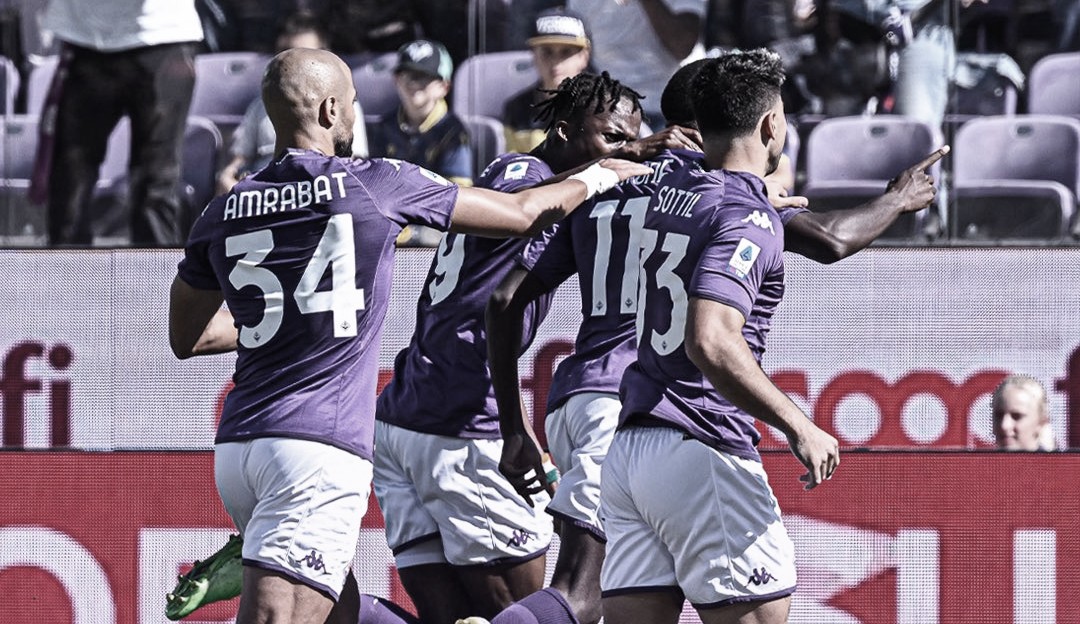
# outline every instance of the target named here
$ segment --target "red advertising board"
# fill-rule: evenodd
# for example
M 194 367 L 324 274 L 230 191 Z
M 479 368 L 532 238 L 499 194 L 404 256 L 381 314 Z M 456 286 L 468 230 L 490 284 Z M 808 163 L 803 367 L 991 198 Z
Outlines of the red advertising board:
M 1004 454 L 988 452 L 896 452 L 848 453 L 834 479 L 811 493 L 801 490 L 798 462 L 787 452 L 769 451 L 764 459 L 796 546 L 800 579 L 791 622 L 842 624 L 1080 622 L 1080 604 L 1068 598 L 1080 594 L 1080 500 L 1075 491 L 1080 478 L 1080 454 Z M 7 624 L 143 624 L 163 622 L 164 593 L 171 588 L 176 574 L 221 544 L 231 525 L 215 495 L 210 452 L 0 452 L 0 531 L 0 622 Z M 357 559 L 362 590 L 403 599 L 381 533 L 382 519 L 372 503 Z M 234 602 L 202 609 L 190 619 L 205 622 L 232 621 Z

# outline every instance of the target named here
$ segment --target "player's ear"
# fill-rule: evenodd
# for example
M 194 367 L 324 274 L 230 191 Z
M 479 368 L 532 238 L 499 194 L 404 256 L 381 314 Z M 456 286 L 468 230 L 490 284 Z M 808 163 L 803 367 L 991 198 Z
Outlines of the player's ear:
M 332 127 L 337 120 L 341 113 L 340 109 L 341 103 L 335 96 L 329 96 L 320 103 L 318 113 L 320 126 L 327 128 Z
M 779 127 L 777 115 L 774 109 L 771 109 L 763 114 L 759 124 L 761 141 L 763 145 L 768 145 L 771 140 L 778 140 Z
M 564 142 L 569 142 L 569 132 L 570 124 L 565 120 L 561 120 L 556 123 L 553 129 L 556 136 Z

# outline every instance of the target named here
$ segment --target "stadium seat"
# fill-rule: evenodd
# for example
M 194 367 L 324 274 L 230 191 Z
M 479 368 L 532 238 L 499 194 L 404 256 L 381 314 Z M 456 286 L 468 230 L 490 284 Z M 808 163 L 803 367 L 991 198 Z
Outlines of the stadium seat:
M 29 74 L 26 87 L 26 100 L 27 114 L 37 116 L 41 114 L 52 79 L 59 61 L 59 56 L 42 57 L 33 66 Z
M 480 115 L 502 121 L 504 103 L 519 92 L 537 81 L 538 77 L 529 51 L 510 51 L 474 55 L 464 61 L 455 73 L 451 108 L 457 115 L 464 116 Z
M 927 156 L 943 142 L 939 130 L 923 122 L 898 116 L 828 118 L 815 125 L 807 138 L 806 159 L 806 184 L 800 193 L 810 198 L 810 209 L 823 211 L 855 207 L 884 192 L 889 180 Z M 926 232 L 931 225 L 926 210 L 900 217 L 879 239 L 883 242 L 915 242 L 934 232 Z M 940 180 L 940 165 L 934 165 L 929 173 Z
M 397 59 L 397 54 L 393 52 L 376 56 L 352 71 L 353 79 L 357 93 L 357 99 L 366 118 L 380 118 L 395 111 L 399 104 L 399 98 L 394 80 L 393 72 Z
M 20 77 L 17 69 L 12 61 L 6 57 L 0 56 L 0 114 L 4 114 L 9 115 L 14 113 L 14 108 L 15 98 L 19 88 L 20 82 Z
M 499 121 L 490 117 L 476 116 L 464 116 L 461 120 L 465 123 L 470 135 L 470 141 L 473 152 L 475 177 L 478 177 L 485 167 L 498 156 L 505 152 L 505 138 L 503 124 Z
M 181 229 L 186 233 L 197 216 L 214 195 L 217 169 L 217 158 L 222 145 L 222 137 L 216 125 L 207 118 L 195 116 L 187 119 L 182 149 L 180 195 L 182 204 Z M 125 117 L 110 136 L 106 159 L 102 166 L 100 187 L 95 193 L 95 234 L 126 243 L 129 211 L 126 202 L 128 188 L 127 169 L 130 145 L 130 123 Z
M 1070 205 L 1075 206 L 1077 194 L 1080 190 L 1080 121 L 1068 117 L 1044 115 L 986 117 L 970 121 L 958 130 L 954 147 L 954 182 L 957 187 L 986 186 L 989 182 L 1045 181 L 1058 183 L 1072 195 Z M 958 221 L 953 230 L 960 237 L 965 232 Z M 1074 223 L 1071 230 L 1076 234 Z M 1036 191 L 1027 191 L 1029 196 Z M 986 208 L 992 212 L 998 209 Z M 1050 191 L 1038 191 L 1046 194 Z
M 970 242 L 984 244 L 989 241 L 1004 242 L 1058 242 L 1067 238 L 1075 211 L 1073 194 L 1060 183 L 1049 181 L 991 181 L 966 185 L 957 185 L 954 189 L 955 204 L 954 211 L 955 218 L 953 240 L 960 242 Z
M 808 198 L 811 210 L 822 212 L 855 208 L 881 195 L 886 190 L 887 180 L 873 180 L 871 181 L 852 181 L 822 182 L 811 187 L 807 186 L 800 194 Z M 922 240 L 925 236 L 925 230 L 928 226 L 926 215 L 926 210 L 915 213 L 902 215 L 878 238 L 879 244 L 906 244 Z
M 216 124 L 222 124 L 231 128 L 238 124 L 251 102 L 261 95 L 261 82 L 266 63 L 270 59 L 267 55 L 249 52 L 197 54 L 195 61 L 196 78 L 189 115 L 208 118 Z
M 217 158 L 222 145 L 222 138 L 218 129 L 212 121 L 206 118 L 192 116 L 187 119 L 184 138 L 182 157 L 181 174 L 184 182 L 191 187 L 191 200 L 196 211 L 191 220 L 196 216 L 215 194 L 217 167 Z
M 0 179 L 31 179 L 38 137 L 38 122 L 36 116 L 24 115 L 13 115 L 5 118 L 0 126 Z
M 17 246 L 40 245 L 45 241 L 45 210 L 40 206 L 32 205 L 28 200 L 29 179 L 0 179 L 0 245 Z
M 1035 114 L 1067 115 L 1080 118 L 1080 51 L 1046 56 L 1035 63 L 1030 72 L 1028 91 L 1029 98 L 1028 107 L 1030 113 Z

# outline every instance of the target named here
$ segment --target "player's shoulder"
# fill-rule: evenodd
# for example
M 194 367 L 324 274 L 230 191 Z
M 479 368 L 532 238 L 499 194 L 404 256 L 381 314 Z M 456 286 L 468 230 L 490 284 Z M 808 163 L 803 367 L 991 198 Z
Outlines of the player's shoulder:
M 744 235 L 761 236 L 764 240 L 783 239 L 783 222 L 775 209 L 768 200 L 764 182 L 758 177 L 748 173 L 721 170 L 714 173 L 722 180 L 722 193 L 716 200 L 713 221 L 721 229 L 741 231 Z
M 443 186 L 449 186 L 454 184 L 441 175 L 426 168 L 407 161 L 383 157 L 345 160 L 345 167 L 356 177 L 362 181 L 366 179 L 378 179 L 385 180 L 417 178 L 419 176 Z
M 552 176 L 553 172 L 548 164 L 542 160 L 529 154 L 519 153 L 502 154 L 494 160 L 484 169 L 478 181 L 478 186 L 489 188 L 499 188 L 539 182 Z

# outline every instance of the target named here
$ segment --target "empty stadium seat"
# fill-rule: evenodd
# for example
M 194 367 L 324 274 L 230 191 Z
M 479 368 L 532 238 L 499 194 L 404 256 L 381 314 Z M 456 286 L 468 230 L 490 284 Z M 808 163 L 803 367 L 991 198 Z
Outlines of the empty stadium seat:
M 961 190 L 976 187 L 1002 188 L 1001 183 L 1023 181 L 1040 181 L 1057 183 L 1071 195 L 1068 205 L 1075 209 L 1077 194 L 1080 190 L 1080 121 L 1068 117 L 1044 115 L 986 117 L 970 121 L 958 130 L 954 147 L 954 182 L 959 194 L 970 198 L 975 191 Z M 985 201 L 987 213 L 1001 213 L 1004 200 Z M 1021 196 L 1029 198 L 1040 192 L 1042 197 L 1052 197 L 1051 190 L 1020 190 Z M 966 225 L 958 221 L 954 225 L 955 235 L 963 237 Z M 1023 214 L 1023 203 L 1015 203 L 1018 214 Z M 977 203 L 964 209 L 977 212 L 979 208 Z M 964 218 L 979 220 L 985 217 L 968 216 Z M 1070 219 L 1076 210 L 1066 210 Z M 1076 223 L 1069 225 L 1075 235 Z M 987 214 L 986 221 L 995 218 Z
M 12 61 L 6 57 L 0 56 L 0 114 L 10 114 L 14 113 L 14 108 L 15 98 L 19 88 L 20 82 L 19 72 Z
M 38 122 L 36 116 L 24 115 L 13 115 L 5 118 L 0 126 L 0 179 L 31 179 L 38 137 Z
M 208 118 L 216 124 L 232 128 L 238 124 L 252 100 L 261 96 L 261 80 L 269 57 L 263 54 L 248 52 L 218 53 L 202 54 L 195 56 L 195 67 L 196 77 L 189 115 Z
M 477 177 L 490 162 L 500 155 L 505 152 L 505 138 L 503 124 L 499 121 L 490 117 L 476 116 L 463 116 L 462 120 L 468 129 L 474 160 L 474 171 Z
M 806 184 L 800 193 L 810 198 L 810 209 L 820 211 L 853 208 L 884 192 L 888 182 L 899 173 L 922 160 L 943 143 L 939 130 L 923 122 L 899 116 L 876 116 L 872 117 L 843 117 L 826 119 L 814 126 L 807 139 L 806 160 Z M 883 241 L 913 242 L 927 234 L 930 223 L 925 211 L 903 215 L 879 238 Z M 935 164 L 929 174 L 940 180 L 940 164 Z
M 218 156 L 222 143 L 222 137 L 216 125 L 208 119 L 200 117 L 188 117 L 186 125 L 183 146 L 181 173 L 183 181 L 191 187 L 191 199 L 196 212 L 190 216 L 191 222 L 215 194 Z
M 954 147 L 954 176 L 957 183 L 992 180 L 1049 180 L 1059 182 L 1075 194 L 1080 188 L 1080 121 L 1068 117 L 1043 115 L 985 117 L 971 121 L 958 130 Z
M 399 97 L 396 88 L 393 71 L 397 61 L 397 55 L 394 51 L 377 56 L 356 68 L 352 72 L 354 84 L 357 92 L 357 99 L 366 118 L 380 118 L 395 111 L 399 104 Z
M 1031 70 L 1028 85 L 1029 113 L 1036 114 L 1069 115 L 1080 119 L 1080 51 L 1046 56 L 1035 63 Z
M 1000 242 L 1062 241 L 1068 237 L 1075 211 L 1073 195 L 1065 186 L 1053 181 L 988 181 L 959 184 L 954 189 L 955 204 L 954 241 L 984 244 L 989 241 Z
M 455 73 L 452 100 L 452 110 L 460 116 L 477 115 L 493 118 L 501 121 L 505 102 L 519 92 L 537 81 L 538 77 L 529 51 L 510 51 L 474 55 L 464 61 Z

